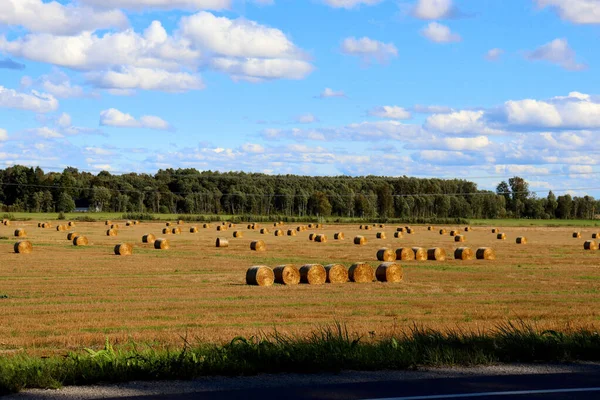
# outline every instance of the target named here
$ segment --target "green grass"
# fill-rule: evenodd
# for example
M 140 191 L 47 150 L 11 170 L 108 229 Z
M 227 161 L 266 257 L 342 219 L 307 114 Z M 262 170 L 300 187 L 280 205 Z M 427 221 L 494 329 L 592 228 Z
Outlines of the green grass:
M 506 322 L 491 332 L 464 332 L 459 330 L 437 331 L 414 326 L 409 333 L 371 340 L 349 333 L 343 325 L 326 326 L 305 337 L 296 337 L 274 333 L 251 338 L 238 337 L 224 345 L 200 343 L 191 345 L 185 338 L 181 349 L 157 349 L 150 345 L 131 344 L 115 349 L 107 340 L 104 348 L 97 350 L 90 349 L 60 357 L 38 358 L 22 354 L 0 357 L 0 394 L 14 392 L 27 388 L 56 388 L 66 385 L 82 385 L 100 382 L 119 382 L 135 380 L 189 379 L 209 375 L 245 375 L 263 373 L 297 372 L 301 373 L 334 372 L 344 369 L 355 370 L 412 369 L 420 366 L 471 365 L 505 362 L 545 362 L 600 361 L 600 335 L 594 329 L 580 329 L 567 332 L 541 331 L 522 322 Z

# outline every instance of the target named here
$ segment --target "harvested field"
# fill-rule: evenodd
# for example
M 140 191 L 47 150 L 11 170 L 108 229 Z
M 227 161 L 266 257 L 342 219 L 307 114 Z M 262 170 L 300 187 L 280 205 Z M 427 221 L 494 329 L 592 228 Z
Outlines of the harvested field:
M 180 346 L 184 335 L 190 340 L 227 341 L 236 336 L 270 332 L 275 325 L 280 332 L 300 334 L 310 332 L 320 325 L 338 321 L 368 338 L 368 332 L 375 330 L 378 335 L 410 328 L 414 322 L 434 328 L 488 329 L 508 319 L 520 318 L 541 327 L 560 328 L 600 324 L 600 251 L 586 251 L 583 244 L 599 227 L 580 228 L 583 239 L 571 238 L 574 227 L 502 227 L 508 238 L 527 237 L 527 246 L 517 245 L 514 240 L 497 240 L 490 226 L 474 226 L 468 235 L 469 246 L 473 251 L 482 247 L 492 247 L 496 256 L 495 260 L 454 259 L 455 250 L 463 245 L 448 235 L 439 236 L 440 225 L 429 232 L 426 226 L 415 226 L 417 234 L 393 239 L 394 225 L 378 229 L 386 232 L 388 239 L 376 239 L 376 232 L 358 228 L 358 224 L 344 225 L 327 224 L 318 232 L 328 236 L 343 231 L 350 239 L 360 234 L 368 240 L 363 246 L 355 246 L 352 240 L 335 240 L 320 244 L 307 241 L 307 235 L 289 236 L 261 235 L 259 231 L 246 229 L 246 224 L 237 224 L 244 237 L 230 241 L 228 249 L 215 248 L 216 238 L 224 234 L 213 229 L 169 236 L 169 251 L 155 251 L 153 243 L 142 243 L 142 237 L 148 233 L 159 237 L 165 222 L 147 222 L 119 231 L 118 243 L 131 243 L 136 248 L 132 256 L 120 257 L 114 256 L 115 238 L 106 236 L 105 222 L 90 223 L 77 221 L 77 232 L 90 240 L 88 246 L 75 246 L 65 239 L 66 233 L 50 229 L 36 229 L 38 220 L 0 227 L 0 248 L 0 294 L 7 298 L 0 298 L 0 354 L 22 349 L 43 354 L 59 353 L 84 347 L 101 347 L 107 337 L 114 343 L 125 343 L 132 340 Z M 310 285 L 306 284 L 260 287 L 246 284 L 246 272 L 251 266 L 264 265 L 273 269 L 279 265 L 340 264 L 347 269 L 356 262 L 363 261 L 377 268 L 377 252 L 383 246 L 395 251 L 400 248 L 444 248 L 446 261 L 396 261 L 402 268 L 403 282 L 391 285 L 379 282 Z M 35 251 L 25 256 L 14 253 L 14 225 L 26 230 Z M 250 251 L 250 242 L 261 238 L 268 248 L 263 252 Z

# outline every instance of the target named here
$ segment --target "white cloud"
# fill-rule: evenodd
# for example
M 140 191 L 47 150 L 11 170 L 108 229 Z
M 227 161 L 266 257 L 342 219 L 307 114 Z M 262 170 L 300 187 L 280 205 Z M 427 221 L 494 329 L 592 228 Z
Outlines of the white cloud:
M 97 11 L 87 7 L 78 7 L 72 4 L 63 5 L 55 1 L 47 2 L 40 0 L 1 0 L 0 5 L 0 23 L 15 26 L 21 26 L 32 32 L 44 32 L 61 35 L 69 35 L 84 31 L 92 31 L 103 28 L 124 28 L 128 23 L 127 17 L 120 10 Z
M 491 61 L 495 61 L 499 60 L 502 55 L 504 54 L 504 50 L 503 50 L 499 48 L 493 48 L 488 51 L 485 56 L 486 60 Z
M 259 154 L 265 152 L 265 148 L 261 145 L 259 144 L 247 143 L 243 145 L 242 144 L 241 148 L 244 152 L 251 153 Z
M 434 114 L 449 113 L 453 111 L 451 107 L 435 105 L 422 105 L 416 104 L 412 109 L 415 113 Z
M 45 113 L 57 110 L 60 102 L 50 94 L 37 92 L 39 91 L 32 90 L 30 94 L 18 92 L 13 89 L 8 89 L 0 85 L 0 108 L 7 108 L 20 109 L 32 111 L 39 113 Z
M 561 18 L 577 24 L 600 24 L 600 3 L 596 0 L 537 0 L 537 4 L 542 8 L 549 7 L 555 8 L 558 12 Z
M 296 119 L 297 122 L 305 124 L 313 123 L 318 121 L 318 120 L 313 114 L 309 113 L 298 116 Z
M 452 17 L 455 12 L 452 0 L 418 0 L 414 7 L 413 11 L 413 15 L 418 18 L 423 19 L 442 19 Z
M 35 86 L 40 88 L 44 91 L 62 99 L 83 97 L 87 95 L 81 86 L 72 84 L 68 75 L 61 71 L 56 70 L 47 75 L 43 75 L 35 80 L 27 76 L 21 77 L 21 85 L 25 87 Z
M 52 129 L 48 127 L 43 127 L 39 128 L 35 128 L 28 131 L 32 132 L 38 136 L 47 139 L 59 138 L 63 138 L 64 136 L 54 129 Z
M 330 88 L 325 88 L 323 92 L 319 95 L 316 97 L 321 98 L 325 98 L 342 97 L 346 97 L 346 95 L 344 91 L 336 91 Z
M 529 165 L 520 165 L 513 164 L 509 165 L 496 165 L 494 168 L 496 174 L 509 175 L 516 175 L 525 174 L 532 175 L 534 174 L 543 175 L 547 174 L 551 171 L 546 167 L 540 167 Z
M 134 118 L 132 115 L 125 113 L 113 108 L 100 112 L 100 125 L 105 126 L 139 128 L 145 128 L 159 130 L 168 130 L 172 129 L 169 123 L 156 116 L 143 116 L 138 119 Z
M 303 60 L 281 59 L 245 58 L 246 59 L 224 58 L 213 58 L 211 64 L 212 68 L 231 75 L 234 80 L 244 80 L 252 82 L 259 82 L 264 80 L 279 79 L 283 78 L 292 79 L 302 79 L 312 72 L 313 68 L 311 64 Z
M 476 136 L 478 137 L 468 138 L 453 137 L 451 138 L 442 138 L 441 141 L 446 149 L 454 151 L 476 151 L 481 150 L 488 147 L 491 143 L 487 136 Z
M 0 128 L 0 142 L 8 140 L 8 133 L 6 129 Z
M 345 54 L 361 57 L 366 62 L 374 60 L 380 63 L 386 63 L 392 58 L 397 57 L 398 53 L 397 49 L 393 43 L 385 43 L 365 37 L 357 39 L 354 37 L 348 37 L 342 42 L 341 51 Z
M 194 11 L 203 9 L 220 10 L 229 9 L 231 6 L 231 0 L 79 0 L 81 3 L 88 4 L 95 7 L 133 9 L 131 10 L 142 11 L 149 8 L 154 9 L 168 10 L 177 9 L 189 10 Z
M 205 87 L 200 76 L 184 72 L 170 72 L 166 70 L 126 66 L 114 70 L 99 72 L 91 72 L 86 74 L 87 80 L 99 88 L 113 90 L 117 90 L 112 94 L 123 95 L 131 95 L 130 90 L 136 89 L 149 90 L 156 90 L 168 92 L 182 92 L 192 90 L 199 90 Z
M 431 41 L 438 43 L 444 43 L 459 42 L 462 40 L 461 36 L 451 31 L 450 28 L 442 24 L 435 22 L 430 22 L 426 27 L 421 30 L 421 34 L 425 37 Z
M 587 68 L 587 65 L 576 61 L 576 52 L 570 48 L 567 40 L 563 38 L 558 38 L 532 51 L 525 53 L 525 59 L 532 61 L 546 61 L 560 66 L 565 69 L 575 71 L 579 71 Z
M 62 128 L 66 128 L 71 126 L 72 124 L 72 120 L 70 115 L 66 113 L 62 113 L 59 117 L 57 121 L 58 126 Z
M 450 134 L 501 134 L 502 131 L 490 128 L 485 121 L 485 111 L 476 111 L 462 110 L 446 114 L 435 114 L 428 117 L 424 125 L 425 129 Z
M 325 3 L 330 6 L 336 8 L 344 8 L 348 9 L 357 7 L 361 5 L 371 6 L 379 3 L 384 0 L 324 0 Z
M 410 112 L 404 108 L 397 106 L 380 106 L 369 110 L 369 115 L 374 116 L 381 118 L 385 118 L 394 119 L 404 120 L 412 118 L 412 116 Z

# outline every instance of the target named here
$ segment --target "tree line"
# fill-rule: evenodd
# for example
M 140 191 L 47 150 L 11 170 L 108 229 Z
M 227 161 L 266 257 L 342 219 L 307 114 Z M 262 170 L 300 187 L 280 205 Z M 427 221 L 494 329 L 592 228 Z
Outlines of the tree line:
M 556 197 L 552 192 L 541 198 L 530 192 L 526 180 L 515 177 L 499 184 L 495 192 L 478 189 L 475 183 L 461 179 L 365 176 L 361 177 L 336 176 L 332 177 L 315 177 L 291 175 L 268 175 L 255 173 L 199 171 L 194 169 L 161 169 L 155 175 L 133 173 L 117 175 L 104 171 L 95 175 L 70 167 L 60 172 L 45 172 L 39 167 L 16 166 L 0 169 L 0 208 L 5 212 L 73 212 L 76 208 L 92 211 L 201 214 L 238 214 L 297 216 L 332 216 L 362 218 L 409 218 L 413 219 L 444 218 L 565 218 L 592 219 L 600 208 L 600 202 L 589 196 L 573 197 L 566 195 Z

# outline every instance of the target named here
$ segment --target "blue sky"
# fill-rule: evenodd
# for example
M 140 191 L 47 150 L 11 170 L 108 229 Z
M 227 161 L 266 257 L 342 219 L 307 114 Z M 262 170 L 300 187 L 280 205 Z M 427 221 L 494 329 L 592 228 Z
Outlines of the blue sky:
M 380 0 L 87 0 L 50 2 L 41 0 L 0 0 L 0 167 L 14 164 L 39 165 L 54 171 L 71 165 L 87 171 L 150 172 L 169 167 L 324 175 L 376 175 L 463 178 L 476 180 L 481 188 L 492 188 L 500 181 L 516 174 L 526 178 L 542 197 L 550 188 L 560 193 L 574 188 L 573 194 L 600 194 L 597 182 L 600 158 L 600 0 L 408 0 L 402 1 Z

